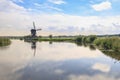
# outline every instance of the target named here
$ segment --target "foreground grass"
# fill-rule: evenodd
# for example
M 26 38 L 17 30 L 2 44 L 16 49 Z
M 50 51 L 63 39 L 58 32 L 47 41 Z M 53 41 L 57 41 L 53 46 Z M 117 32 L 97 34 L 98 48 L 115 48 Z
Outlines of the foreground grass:
M 10 39 L 6 38 L 0 38 L 0 46 L 7 46 L 11 44 L 11 43 Z

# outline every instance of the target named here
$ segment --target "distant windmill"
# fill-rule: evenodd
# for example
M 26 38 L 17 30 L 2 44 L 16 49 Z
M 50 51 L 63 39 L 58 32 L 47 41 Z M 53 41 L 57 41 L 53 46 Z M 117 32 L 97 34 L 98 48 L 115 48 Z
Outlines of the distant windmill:
M 35 23 L 33 21 L 33 27 L 35 28 L 31 29 L 31 35 L 32 37 L 36 37 L 36 31 L 43 30 L 41 29 L 36 29 Z

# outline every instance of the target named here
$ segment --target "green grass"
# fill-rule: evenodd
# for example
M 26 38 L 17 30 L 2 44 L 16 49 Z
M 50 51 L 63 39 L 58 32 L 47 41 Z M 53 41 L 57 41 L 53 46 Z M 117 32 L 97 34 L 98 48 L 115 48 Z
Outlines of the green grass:
M 0 38 L 0 47 L 3 46 L 7 46 L 11 44 L 11 43 L 10 39 L 6 38 Z
M 40 38 L 37 40 L 42 41 L 47 41 L 60 42 L 64 42 L 68 41 L 69 42 L 73 41 L 75 39 L 69 38 Z

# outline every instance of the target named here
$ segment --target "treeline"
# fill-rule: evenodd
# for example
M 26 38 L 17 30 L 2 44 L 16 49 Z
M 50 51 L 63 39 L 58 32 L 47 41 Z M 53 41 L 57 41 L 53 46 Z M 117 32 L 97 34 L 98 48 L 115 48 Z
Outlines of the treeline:
M 10 39 L 6 38 L 0 38 L 0 46 L 6 46 L 11 44 L 11 43 Z
M 118 52 L 120 52 L 120 38 L 118 37 L 98 37 L 95 35 L 92 35 L 88 36 L 79 36 L 74 40 L 78 43 L 81 43 L 92 44 L 99 48 L 99 49 L 104 50 L 110 50 Z
M 97 40 L 97 36 L 96 35 L 84 36 L 81 35 L 79 36 L 75 39 L 75 42 L 80 43 L 93 43 L 96 38 Z

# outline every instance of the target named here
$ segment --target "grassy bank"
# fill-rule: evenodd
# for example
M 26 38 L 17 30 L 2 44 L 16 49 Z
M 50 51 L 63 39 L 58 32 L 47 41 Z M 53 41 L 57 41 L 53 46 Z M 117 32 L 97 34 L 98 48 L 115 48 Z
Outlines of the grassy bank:
M 100 37 L 95 35 L 83 36 L 85 35 L 73 36 L 55 36 L 49 35 L 51 36 L 43 37 L 38 37 L 34 40 L 40 41 L 44 41 L 57 42 L 70 42 L 75 43 L 80 46 L 82 45 L 86 45 L 84 46 L 88 45 L 92 45 L 99 49 L 103 51 L 106 50 L 107 51 L 111 51 L 120 52 L 120 37 L 119 36 L 115 37 L 114 36 L 110 37 L 104 37 L 106 36 L 101 37 L 100 35 Z
M 107 50 L 111 51 L 112 50 L 118 52 L 120 52 L 120 38 L 116 37 L 111 37 L 109 38 L 99 38 L 94 41 L 94 43 L 99 49 L 103 50 Z
M 118 37 L 98 37 L 94 35 L 90 35 L 92 36 L 80 36 L 76 38 L 76 42 L 79 43 L 93 44 L 94 45 L 99 49 L 103 51 L 105 50 L 106 51 L 111 51 L 120 52 L 120 38 Z
M 7 46 L 11 44 L 11 43 L 10 39 L 6 38 L 0 38 L 0 46 Z
M 74 39 L 70 38 L 40 38 L 37 40 L 42 41 L 47 41 L 60 42 L 67 42 L 65 41 L 70 42 L 74 41 Z

